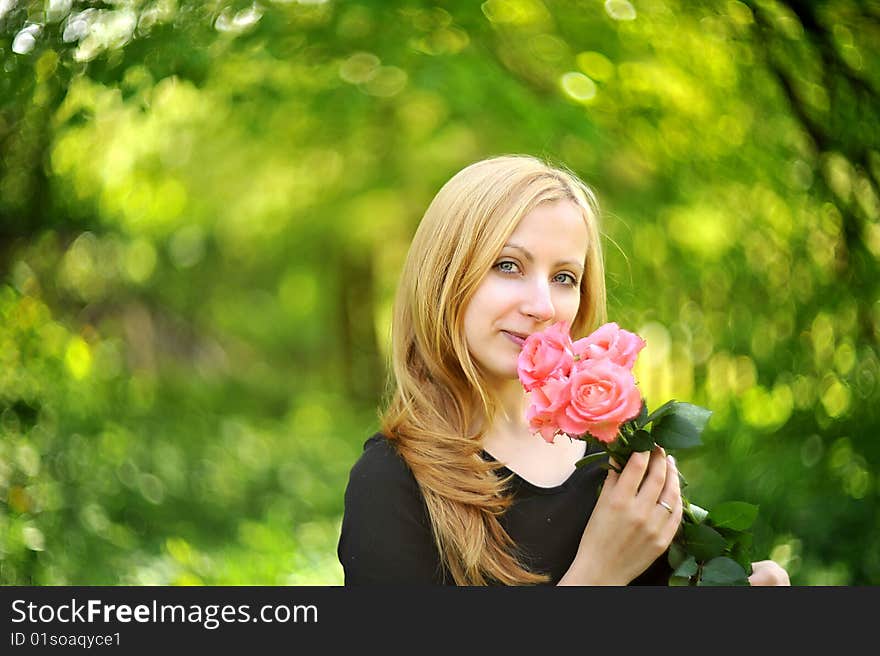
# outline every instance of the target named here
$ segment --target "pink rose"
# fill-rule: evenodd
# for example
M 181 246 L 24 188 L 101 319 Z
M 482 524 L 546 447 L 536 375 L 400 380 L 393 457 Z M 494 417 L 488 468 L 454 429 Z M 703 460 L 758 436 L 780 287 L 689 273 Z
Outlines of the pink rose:
M 619 328 L 617 324 L 612 322 L 604 324 L 590 335 L 573 343 L 573 352 L 583 360 L 589 359 L 608 358 L 617 364 L 628 369 L 632 368 L 640 351 L 645 347 L 646 343 L 638 335 Z
M 563 411 L 555 414 L 560 429 L 569 435 L 578 436 L 588 432 L 596 438 L 609 444 L 616 438 L 621 425 L 636 416 L 641 409 L 641 396 L 630 370 L 606 358 L 579 361 L 575 366 L 570 379 L 569 402 Z
M 540 433 L 543 439 L 547 442 L 552 444 L 559 429 L 556 423 L 555 417 L 550 413 L 540 411 L 537 406 L 531 405 L 526 412 L 526 417 L 530 430 L 534 433 Z
M 560 322 L 541 332 L 533 333 L 525 341 L 518 359 L 518 376 L 527 392 L 545 384 L 548 379 L 568 376 L 574 362 L 574 357 L 567 322 Z
M 526 418 L 533 433 L 540 432 L 544 440 L 553 444 L 555 435 L 559 430 L 558 414 L 564 410 L 570 401 L 570 388 L 568 378 L 562 378 L 551 378 L 541 387 L 532 390 L 531 403 L 526 413 Z

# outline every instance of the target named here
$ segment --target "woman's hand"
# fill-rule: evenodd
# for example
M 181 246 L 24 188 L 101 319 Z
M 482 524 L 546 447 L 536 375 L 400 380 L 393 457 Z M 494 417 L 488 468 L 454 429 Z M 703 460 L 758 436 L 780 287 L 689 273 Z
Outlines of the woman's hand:
M 634 452 L 622 472 L 609 471 L 599 498 L 583 534 L 575 561 L 560 581 L 560 585 L 625 585 L 639 575 L 666 550 L 676 534 L 682 518 L 682 503 L 678 473 L 672 458 L 667 458 L 660 447 L 651 452 Z
M 752 573 L 748 578 L 749 582 L 751 586 L 791 586 L 789 576 L 785 569 L 775 562 L 771 560 L 765 560 L 752 563 Z

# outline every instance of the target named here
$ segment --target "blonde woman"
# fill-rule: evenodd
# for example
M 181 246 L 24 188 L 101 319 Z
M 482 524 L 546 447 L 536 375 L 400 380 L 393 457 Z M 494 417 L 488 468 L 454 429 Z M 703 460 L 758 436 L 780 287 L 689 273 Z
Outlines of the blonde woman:
M 529 431 L 525 417 L 528 398 L 517 377 L 517 360 L 525 337 L 561 321 L 569 322 L 573 338 L 583 337 L 605 321 L 605 286 L 597 205 L 592 191 L 571 172 L 528 156 L 501 156 L 473 163 L 456 174 L 438 191 L 415 233 L 400 280 L 392 326 L 393 393 L 381 420 L 381 432 L 369 438 L 349 477 L 338 554 L 348 584 L 408 583 L 472 585 L 500 584 L 619 585 L 638 583 L 665 585 L 669 572 L 664 555 L 681 521 L 682 505 L 675 464 L 659 449 L 649 454 L 634 454 L 620 474 L 594 466 L 575 468 L 575 462 L 585 455 L 585 442 L 558 437 L 552 445 Z M 754 564 L 753 584 L 786 584 L 786 571 L 770 561 Z

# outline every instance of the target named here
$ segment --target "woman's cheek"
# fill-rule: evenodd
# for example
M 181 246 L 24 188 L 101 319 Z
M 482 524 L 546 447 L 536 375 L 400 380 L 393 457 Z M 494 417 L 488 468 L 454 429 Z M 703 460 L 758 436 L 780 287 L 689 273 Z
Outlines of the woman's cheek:
M 567 321 L 571 326 L 576 316 L 579 308 L 580 298 L 579 293 L 574 294 L 575 298 L 571 298 L 572 294 L 570 293 L 565 297 L 553 302 L 556 308 L 556 321 Z M 578 292 L 576 288 L 574 292 Z

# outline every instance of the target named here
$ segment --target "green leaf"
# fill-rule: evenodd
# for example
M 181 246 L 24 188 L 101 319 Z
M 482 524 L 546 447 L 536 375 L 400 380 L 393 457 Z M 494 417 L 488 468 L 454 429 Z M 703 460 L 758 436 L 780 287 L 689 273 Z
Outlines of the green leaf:
M 697 523 L 701 523 L 705 520 L 708 515 L 708 511 L 697 505 L 689 502 L 688 501 L 687 506 L 694 517 Z
M 653 422 L 667 414 L 668 412 L 672 411 L 677 404 L 677 402 L 673 400 L 670 400 L 658 408 L 653 411 L 647 418 L 645 424 Z
M 648 417 L 647 404 L 646 400 L 642 397 L 642 404 L 640 412 L 638 416 L 634 420 L 636 427 L 639 429 L 643 428 L 648 422 Z
M 667 449 L 678 449 L 698 446 L 702 443 L 700 437 L 707 422 L 712 413 L 707 409 L 687 403 L 677 403 L 672 411 L 665 414 L 654 423 L 651 432 L 654 442 Z
M 745 570 L 735 561 L 725 556 L 719 556 L 711 560 L 702 567 L 702 574 L 698 585 L 705 586 L 726 586 L 749 585 L 748 579 Z
M 668 586 L 673 587 L 682 587 L 691 585 L 690 578 L 686 577 L 678 577 L 673 575 L 669 577 Z
M 600 468 L 601 468 L 607 471 L 614 470 L 618 474 L 622 474 L 622 469 L 619 469 L 611 464 L 610 462 L 604 462 L 600 464 Z
M 633 451 L 642 452 L 651 451 L 655 446 L 650 433 L 642 429 L 638 429 L 629 442 L 629 444 Z
M 747 533 L 742 533 L 736 537 L 734 544 L 731 550 L 731 557 L 738 562 L 749 575 L 752 571 L 751 560 L 752 535 Z
M 579 468 L 596 461 L 606 458 L 608 454 L 604 450 L 599 452 L 595 453 L 585 456 L 576 462 L 575 466 Z
M 675 410 L 675 415 L 686 419 L 691 423 L 702 433 L 713 412 L 710 410 L 701 406 L 683 402 L 677 404 Z
M 678 474 L 680 485 L 680 489 L 683 491 L 688 486 L 688 482 L 682 473 L 679 470 Z
M 685 548 L 689 554 L 693 555 L 698 561 L 706 561 L 721 555 L 727 547 L 727 542 L 722 535 L 710 527 L 704 524 L 684 524 Z
M 758 514 L 758 506 L 740 501 L 731 501 L 722 503 L 712 509 L 709 513 L 707 520 L 714 526 L 720 528 L 728 528 L 740 531 L 750 528 L 754 522 Z
M 673 576 L 689 577 L 698 572 L 698 565 L 694 556 L 690 556 L 673 572 Z
M 670 546 L 668 552 L 668 562 L 673 571 L 677 569 L 688 557 L 688 555 L 682 546 L 674 541 Z
M 736 545 L 745 548 L 751 548 L 753 540 L 753 537 L 751 533 L 741 532 L 736 537 Z
M 612 459 L 619 464 L 622 469 L 625 466 L 632 452 L 627 445 L 623 444 L 618 440 L 606 446 L 606 451 L 610 457 Z

